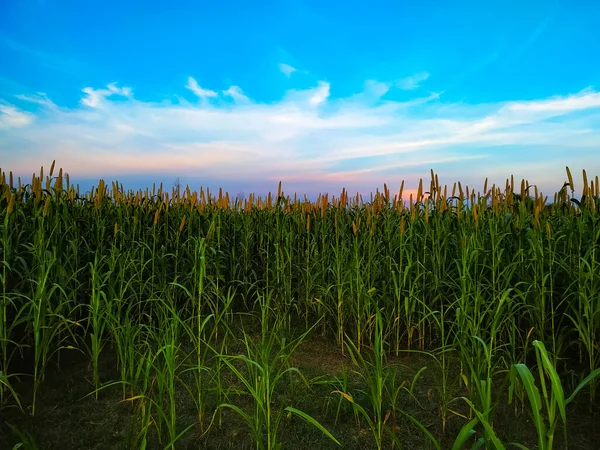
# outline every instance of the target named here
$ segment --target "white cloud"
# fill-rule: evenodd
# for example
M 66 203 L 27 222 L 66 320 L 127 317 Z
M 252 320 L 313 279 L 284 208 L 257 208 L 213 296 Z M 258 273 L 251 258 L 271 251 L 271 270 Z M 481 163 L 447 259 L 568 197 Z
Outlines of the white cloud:
M 132 91 L 130 87 L 123 87 L 121 88 L 117 87 L 116 83 L 109 83 L 111 84 L 107 85 L 108 91 L 112 94 L 118 95 L 126 97 L 131 97 L 132 93 Z
M 33 95 L 16 95 L 15 97 L 21 100 L 31 103 L 37 104 L 47 108 L 54 109 L 56 108 L 56 104 L 50 100 L 46 94 L 38 92 L 37 94 Z
M 91 88 L 87 87 L 82 90 L 87 96 L 81 99 L 81 103 L 87 106 L 91 107 L 95 107 L 99 106 L 102 100 L 105 96 L 101 94 L 97 91 Z
M 228 89 L 223 91 L 224 95 L 232 97 L 236 102 L 242 103 L 249 102 L 249 98 L 243 93 L 242 89 L 238 86 L 230 86 Z
M 365 83 L 365 93 L 372 95 L 378 98 L 384 95 L 389 91 L 390 87 L 389 83 L 378 82 L 377 80 L 367 80 Z
M 428 79 L 430 75 L 428 72 L 419 72 L 403 79 L 397 81 L 397 87 L 403 90 L 414 90 L 420 87 L 420 83 Z
M 546 115 L 559 115 L 575 111 L 598 107 L 600 106 L 600 94 L 590 89 L 586 89 L 578 94 L 564 97 L 555 97 L 544 100 L 524 102 L 511 102 L 506 105 L 506 110 L 512 112 L 523 114 L 530 113 Z
M 83 88 L 82 91 L 87 95 L 80 101 L 84 105 L 93 108 L 98 108 L 104 105 L 107 98 L 114 95 L 130 98 L 132 97 L 132 90 L 128 87 L 119 88 L 115 83 L 111 83 L 106 86 L 108 89 L 94 89 L 90 87 Z
M 34 114 L 0 101 L 0 157 L 5 168 L 26 174 L 38 168 L 40 160 L 53 159 L 73 176 L 119 177 L 134 173 L 192 175 L 205 180 L 209 178 L 223 184 L 243 182 L 259 184 L 287 180 L 297 189 L 327 190 L 345 186 L 351 189 L 373 189 L 386 181 L 390 186 L 426 175 L 430 167 L 437 172 L 454 174 L 462 166 L 461 181 L 481 181 L 487 176 L 495 176 L 511 164 L 520 168 L 534 167 L 533 161 L 553 161 L 555 169 L 536 174 L 541 185 L 552 177 L 562 179 L 564 165 L 586 165 L 590 175 L 600 172 L 600 159 L 592 157 L 600 142 L 600 93 L 590 89 L 570 95 L 532 101 L 501 102 L 482 105 L 443 103 L 437 93 L 407 101 L 385 100 L 390 84 L 372 80 L 366 82 L 363 91 L 345 98 L 332 98 L 329 83 L 322 81 L 310 89 L 290 90 L 279 100 L 271 103 L 251 102 L 238 85 L 219 93 L 235 100 L 193 103 L 184 100 L 152 102 L 134 98 L 131 89 L 112 84 L 100 89 L 86 88 L 80 106 L 69 108 L 56 105 L 43 95 L 21 95 L 18 99 L 55 107 L 41 108 Z M 202 99 L 218 96 L 217 92 L 201 88 L 190 79 L 186 87 L 198 90 Z
M 326 82 L 320 81 L 319 80 L 318 87 L 313 90 L 313 96 L 312 94 L 308 102 L 313 105 L 318 105 L 324 102 L 329 97 L 330 93 L 330 84 Z
M 199 86 L 196 80 L 192 77 L 188 77 L 188 81 L 185 87 L 190 90 L 197 96 L 202 99 L 216 97 L 219 95 L 215 91 L 204 89 Z
M 12 128 L 23 127 L 33 122 L 34 118 L 33 114 L 22 111 L 18 109 L 14 106 L 7 104 L 0 103 L 0 129 L 5 129 Z
M 280 63 L 279 65 L 279 69 L 286 77 L 290 78 L 292 73 L 296 72 L 298 70 L 290 65 L 284 63 Z

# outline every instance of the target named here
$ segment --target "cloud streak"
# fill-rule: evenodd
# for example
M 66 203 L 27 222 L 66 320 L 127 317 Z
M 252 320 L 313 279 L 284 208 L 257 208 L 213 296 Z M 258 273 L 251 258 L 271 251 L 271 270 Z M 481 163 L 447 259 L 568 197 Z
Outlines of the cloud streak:
M 310 88 L 287 91 L 278 102 L 265 103 L 249 98 L 238 85 L 221 91 L 203 88 L 191 77 L 185 87 L 203 101 L 198 103 L 181 100 L 173 102 L 137 99 L 131 88 L 113 84 L 98 88 L 85 87 L 79 106 L 67 107 L 57 105 L 44 94 L 16 96 L 15 103 L 0 102 L 0 154 L 4 167 L 26 175 L 54 159 L 70 174 L 82 177 L 105 177 L 111 179 L 138 174 L 187 177 L 191 180 L 227 186 L 263 186 L 270 189 L 280 179 L 299 192 L 338 191 L 343 187 L 363 192 L 371 191 L 385 182 L 392 185 L 426 176 L 430 168 L 464 182 L 479 183 L 487 176 L 493 177 L 492 182 L 502 183 L 511 173 L 535 176 L 535 183 L 553 190 L 562 181 L 564 165 L 586 168 L 590 173 L 600 173 L 600 162 L 592 157 L 600 142 L 600 93 L 590 89 L 569 95 L 531 101 L 514 101 L 477 105 L 445 103 L 438 94 L 402 101 L 385 100 L 384 96 L 394 87 L 389 83 L 367 80 L 363 91 L 346 98 L 331 97 L 331 85 L 323 80 Z M 552 170 L 535 170 L 545 162 L 552 162 Z M 31 105 L 41 107 L 34 111 L 28 110 Z
M 242 89 L 238 86 L 230 86 L 228 89 L 223 91 L 223 95 L 231 97 L 235 102 L 241 103 L 245 103 L 250 101 L 248 97 L 243 93 Z
M 286 77 L 290 78 L 293 73 L 297 71 L 297 69 L 290 65 L 284 63 L 280 63 L 278 67 L 279 67 L 279 69 Z
M 419 88 L 421 83 L 429 78 L 430 74 L 427 72 L 420 72 L 407 77 L 397 81 L 397 87 L 403 90 L 414 90 Z
M 186 86 L 187 89 L 191 91 L 197 96 L 202 99 L 217 97 L 219 95 L 214 91 L 210 90 L 201 88 L 193 77 L 189 77 Z

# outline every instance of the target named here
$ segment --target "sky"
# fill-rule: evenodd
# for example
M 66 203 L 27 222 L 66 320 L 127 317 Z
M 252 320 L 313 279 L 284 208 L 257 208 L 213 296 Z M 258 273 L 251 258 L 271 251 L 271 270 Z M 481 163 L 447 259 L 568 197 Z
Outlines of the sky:
M 584 168 L 590 178 L 600 174 L 600 3 L 558 0 L 496 1 L 371 1 L 340 0 L 188 1 L 0 0 L 0 168 L 26 178 L 54 161 L 84 187 L 103 179 L 121 182 L 125 188 L 138 189 L 160 182 L 224 189 L 232 193 L 275 191 L 280 180 L 285 192 L 313 196 L 322 191 L 337 195 L 343 189 L 366 194 L 386 185 L 394 192 L 405 179 L 407 192 L 416 189 L 420 177 L 428 180 L 432 168 L 442 184 L 452 185 L 456 180 L 480 190 L 486 177 L 503 187 L 507 177 L 524 178 L 551 196 L 566 180 L 565 165 L 572 169 L 576 186 Z

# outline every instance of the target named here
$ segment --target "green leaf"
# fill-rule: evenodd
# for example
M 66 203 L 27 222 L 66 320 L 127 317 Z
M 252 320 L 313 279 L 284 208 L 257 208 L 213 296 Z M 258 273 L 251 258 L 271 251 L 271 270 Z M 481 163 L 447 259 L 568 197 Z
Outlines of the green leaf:
M 534 423 L 536 427 L 538 438 L 539 450 L 545 450 L 546 446 L 545 442 L 546 436 L 546 429 L 543 417 L 542 418 L 541 411 L 542 406 L 541 397 L 538 389 L 535 385 L 535 382 L 532 374 L 527 366 L 523 364 L 515 364 L 514 367 L 518 374 L 526 390 L 531 406 Z
M 552 390 L 551 394 L 558 406 L 563 423 L 566 423 L 566 415 L 564 391 L 559 377 L 553 364 L 548 356 L 546 348 L 542 342 L 537 340 L 533 342 L 533 346 L 538 350 L 538 354 L 546 373 L 549 377 L 551 381 Z
M 405 416 L 422 431 L 425 435 L 433 444 L 437 450 L 440 450 L 441 448 L 439 443 L 432 434 L 423 424 L 411 415 L 401 410 L 399 411 Z
M 569 404 L 575 397 L 579 392 L 579 391 L 593 380 L 600 375 L 600 368 L 597 368 L 588 375 L 585 379 L 581 381 L 572 394 L 565 400 L 566 404 Z
M 0 371 L 0 384 L 2 384 L 6 386 L 6 387 L 12 395 L 21 410 L 22 410 L 22 405 L 21 405 L 19 397 L 15 390 L 13 389 L 8 379 L 8 376 L 4 375 L 2 371 Z
M 314 426 L 318 429 L 325 435 L 335 442 L 337 444 L 341 446 L 341 443 L 326 429 L 315 419 L 311 416 L 295 408 L 291 407 L 286 407 L 285 410 L 286 411 L 293 413 L 305 420 L 308 423 Z
M 164 448 L 163 450 L 168 450 L 166 449 L 172 448 L 175 443 L 176 442 L 189 430 L 194 426 L 194 423 L 192 423 L 171 440 Z
M 472 410 L 475 414 L 484 427 L 486 432 L 486 436 L 494 446 L 493 448 L 497 450 L 505 450 L 505 446 L 501 442 L 496 435 L 493 429 L 489 423 L 485 418 L 483 414 L 476 409 L 473 403 L 466 398 L 462 398 L 468 403 Z
M 463 426 L 460 431 L 452 446 L 452 450 L 461 450 L 463 446 L 475 433 L 474 427 L 479 423 L 479 419 L 475 418 Z

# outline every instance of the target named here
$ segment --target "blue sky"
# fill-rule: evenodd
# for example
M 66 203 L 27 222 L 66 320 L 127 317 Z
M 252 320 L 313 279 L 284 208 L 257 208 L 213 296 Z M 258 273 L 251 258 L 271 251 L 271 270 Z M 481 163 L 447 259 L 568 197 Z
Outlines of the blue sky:
M 444 183 L 462 182 L 481 189 L 485 178 L 502 185 L 511 174 L 539 185 L 550 195 L 563 184 L 566 164 L 577 174 L 584 167 L 591 176 L 600 174 L 600 39 L 600 6 L 593 2 L 539 1 L 422 1 L 416 2 L 287 0 L 254 2 L 225 1 L 221 2 L 180 1 L 170 4 L 156 1 L 0 0 L 0 159 L 2 168 L 26 177 L 54 160 L 84 186 L 101 177 L 122 182 L 127 187 L 138 188 L 160 181 L 225 188 L 231 192 L 265 192 L 283 181 L 286 192 L 338 194 L 341 188 L 368 193 L 383 185 L 398 186 L 403 178 L 411 189 L 433 169 Z

